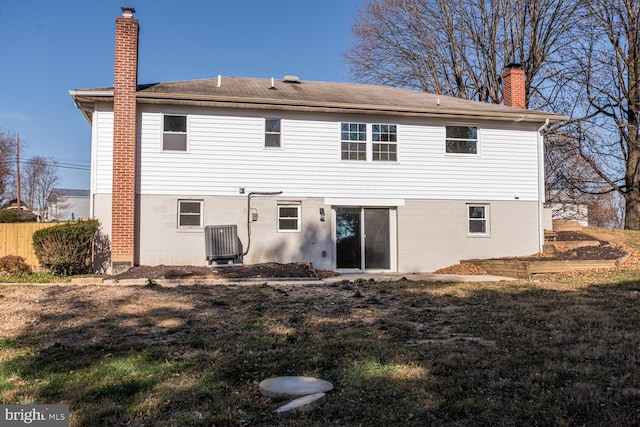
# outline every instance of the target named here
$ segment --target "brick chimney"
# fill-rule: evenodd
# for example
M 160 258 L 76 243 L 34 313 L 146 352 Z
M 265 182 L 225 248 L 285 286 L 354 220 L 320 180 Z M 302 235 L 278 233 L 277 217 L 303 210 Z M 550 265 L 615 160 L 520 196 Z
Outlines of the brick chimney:
M 136 119 L 137 115 L 136 96 L 137 80 L 139 23 L 133 16 L 135 8 L 122 7 L 123 15 L 116 19 L 115 59 L 114 74 L 114 118 L 113 141 L 112 210 L 111 253 L 111 266 L 114 273 L 122 272 L 135 264 L 136 187 Z
M 510 107 L 526 109 L 527 107 L 526 103 L 525 82 L 525 73 L 521 64 L 513 63 L 506 66 L 506 69 L 503 75 L 503 95 L 504 105 Z

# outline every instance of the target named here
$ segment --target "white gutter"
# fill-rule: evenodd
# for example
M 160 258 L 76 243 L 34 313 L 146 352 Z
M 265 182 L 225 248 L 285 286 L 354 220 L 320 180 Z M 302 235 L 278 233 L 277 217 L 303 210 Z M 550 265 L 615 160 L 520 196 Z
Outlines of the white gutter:
M 550 124 L 550 120 L 547 118 L 542 126 L 538 129 L 537 134 L 538 174 L 538 224 L 539 252 L 543 253 L 544 237 L 543 210 L 545 199 L 545 187 L 544 180 L 545 176 L 544 171 L 544 138 L 542 134 L 543 130 Z
M 86 97 L 95 96 L 114 96 L 114 91 L 112 90 L 69 90 L 68 92 L 72 97 L 83 96 L 88 96 Z

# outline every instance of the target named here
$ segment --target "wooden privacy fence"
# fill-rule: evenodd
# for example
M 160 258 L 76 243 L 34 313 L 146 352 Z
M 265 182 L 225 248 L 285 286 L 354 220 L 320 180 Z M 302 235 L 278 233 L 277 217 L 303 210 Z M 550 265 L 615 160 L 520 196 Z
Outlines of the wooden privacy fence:
M 59 225 L 59 223 L 0 223 L 0 258 L 9 255 L 14 255 L 23 257 L 26 263 L 36 270 L 40 266 L 34 251 L 32 241 L 32 237 L 35 231 L 41 229 Z

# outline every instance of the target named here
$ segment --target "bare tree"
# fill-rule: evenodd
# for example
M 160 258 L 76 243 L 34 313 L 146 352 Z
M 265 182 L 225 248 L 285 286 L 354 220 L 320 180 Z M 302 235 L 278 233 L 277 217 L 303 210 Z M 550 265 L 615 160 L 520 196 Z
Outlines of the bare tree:
M 560 53 L 571 43 L 578 0 L 462 0 L 453 2 L 449 0 L 370 0 L 360 12 L 353 27 L 356 42 L 344 57 L 356 79 L 370 82 L 417 89 L 434 93 L 495 103 L 502 103 L 501 74 L 505 66 L 514 62 L 523 64 L 525 69 L 527 104 L 531 100 L 537 108 L 553 105 L 562 86 L 558 84 Z
M 568 80 L 574 84 L 573 119 L 567 128 L 574 136 L 575 150 L 597 179 L 589 182 L 574 181 L 572 185 L 586 193 L 597 193 L 618 192 L 625 200 L 625 213 L 624 228 L 640 230 L 640 136 L 639 132 L 640 108 L 640 0 L 593 0 L 584 2 L 581 30 L 581 36 L 573 48 L 574 55 L 567 61 L 570 65 L 565 71 Z
M 41 218 L 45 213 L 47 204 L 47 200 L 53 189 L 59 180 L 58 173 L 58 164 L 55 160 L 39 156 L 35 156 L 28 160 L 23 170 L 22 186 L 25 200 L 31 209 L 39 213 Z
M 13 133 L 6 131 L 0 131 L 0 206 L 7 199 L 12 198 L 6 193 L 10 184 L 13 174 L 15 162 L 15 136 Z

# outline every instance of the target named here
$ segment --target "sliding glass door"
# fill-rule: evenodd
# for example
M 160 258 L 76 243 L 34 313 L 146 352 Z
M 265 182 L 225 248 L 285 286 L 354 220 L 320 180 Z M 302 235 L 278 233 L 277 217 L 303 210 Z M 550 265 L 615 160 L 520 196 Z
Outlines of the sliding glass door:
M 336 260 L 338 269 L 363 270 L 385 270 L 391 268 L 391 247 L 390 216 L 388 208 L 362 208 L 345 207 L 336 209 Z

